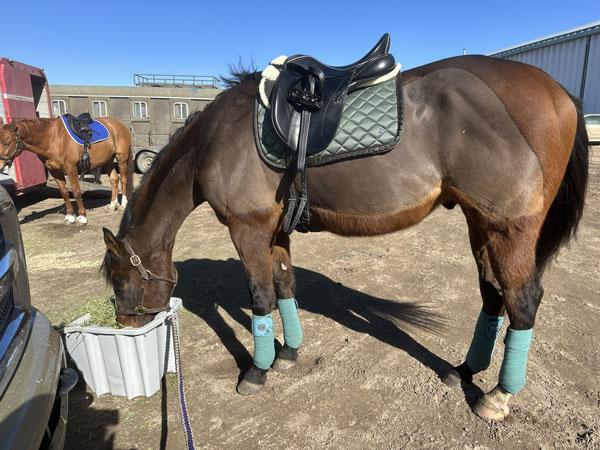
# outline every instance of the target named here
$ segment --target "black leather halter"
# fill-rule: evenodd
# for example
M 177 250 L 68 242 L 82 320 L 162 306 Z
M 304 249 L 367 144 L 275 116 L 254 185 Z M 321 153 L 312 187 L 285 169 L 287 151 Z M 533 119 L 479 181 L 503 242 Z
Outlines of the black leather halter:
M 152 272 L 144 267 L 140 258 L 133 250 L 127 241 L 124 238 L 122 241 L 126 249 L 130 256 L 129 260 L 132 265 L 139 271 L 140 275 L 143 280 L 142 295 L 140 300 L 133 309 L 127 310 L 121 310 L 117 308 L 117 303 L 115 300 L 115 305 L 116 315 L 131 316 L 136 316 L 156 314 L 169 309 L 169 303 L 162 307 L 154 308 L 146 308 L 144 305 L 144 300 L 146 289 L 146 283 L 150 281 L 167 282 L 172 284 L 171 294 L 177 283 L 177 277 L 173 279 L 156 275 Z
M 15 148 L 11 155 L 9 156 L 0 155 L 0 160 L 5 161 L 5 166 L 11 167 L 14 159 L 22 152 L 25 147 L 25 143 L 15 131 L 14 138 L 16 142 Z

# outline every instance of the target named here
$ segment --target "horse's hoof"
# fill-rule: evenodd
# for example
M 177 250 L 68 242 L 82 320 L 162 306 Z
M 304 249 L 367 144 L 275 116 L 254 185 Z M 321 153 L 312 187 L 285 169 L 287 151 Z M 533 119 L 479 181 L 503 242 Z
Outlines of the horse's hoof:
M 298 349 L 289 347 L 286 343 L 279 352 L 275 361 L 272 367 L 272 369 L 278 372 L 283 372 L 289 370 L 295 366 L 298 360 Z
M 461 389 L 464 383 L 460 375 L 456 369 L 452 367 L 446 374 L 442 379 L 443 383 L 452 388 L 457 389 Z
M 466 364 L 466 362 L 456 367 L 451 368 L 442 379 L 443 383 L 452 388 L 459 389 L 468 387 L 472 385 L 472 378 L 473 374 Z
M 121 203 L 121 207 L 124 208 L 127 206 L 128 201 L 126 197 L 122 197 Z
M 511 394 L 505 391 L 500 386 L 496 386 L 492 391 L 483 395 L 476 403 L 473 408 L 474 413 L 485 420 L 498 421 L 504 420 L 509 414 L 508 402 L 511 396 Z
M 278 357 L 273 364 L 272 369 L 277 372 L 284 372 L 289 370 L 293 368 L 297 363 L 298 362 L 293 360 L 283 359 Z
M 116 201 L 111 202 L 109 206 L 109 209 L 114 211 L 118 210 L 119 206 L 119 205 L 118 201 L 114 200 Z
M 254 395 L 259 393 L 262 389 L 266 382 L 267 374 L 267 370 L 259 368 L 253 364 L 246 372 L 243 378 L 240 382 L 237 387 L 237 392 L 242 395 Z
M 67 214 L 66 216 L 65 214 L 64 220 L 65 224 L 70 225 L 70 224 L 74 224 L 76 221 L 76 217 L 72 214 Z
M 238 385 L 236 389 L 238 393 L 245 396 L 254 395 L 260 393 L 265 384 L 259 384 L 253 383 L 243 378 Z
M 79 215 L 76 220 L 77 222 L 77 224 L 84 225 L 88 224 L 88 219 L 85 217 L 87 216 Z

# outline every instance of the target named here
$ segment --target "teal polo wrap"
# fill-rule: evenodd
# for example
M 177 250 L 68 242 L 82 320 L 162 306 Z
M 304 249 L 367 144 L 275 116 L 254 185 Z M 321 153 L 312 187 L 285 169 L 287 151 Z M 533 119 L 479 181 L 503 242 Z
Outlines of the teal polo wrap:
M 264 316 L 253 315 L 252 320 L 252 332 L 254 339 L 254 356 L 253 361 L 256 366 L 265 370 L 270 368 L 275 358 L 275 349 L 272 313 Z
M 502 326 L 504 318 L 503 316 L 493 316 L 481 311 L 477 321 L 472 341 L 466 357 L 466 362 L 469 368 L 473 373 L 477 373 L 486 369 L 489 367 L 497 336 Z
M 505 350 L 504 357 L 499 376 L 499 385 L 506 391 L 514 395 L 524 387 L 526 378 L 526 371 L 528 359 L 528 353 L 531 345 L 533 334 L 533 329 L 523 330 L 515 330 L 509 327 L 505 339 Z
M 277 302 L 283 325 L 284 337 L 285 343 L 290 347 L 296 349 L 300 347 L 303 337 L 303 332 L 298 315 L 296 298 L 290 298 L 288 299 L 278 299 Z

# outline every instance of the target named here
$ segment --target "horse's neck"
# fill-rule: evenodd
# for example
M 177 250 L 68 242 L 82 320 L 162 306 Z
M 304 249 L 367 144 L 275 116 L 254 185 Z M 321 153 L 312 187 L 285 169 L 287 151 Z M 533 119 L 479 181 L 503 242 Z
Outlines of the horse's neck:
M 200 202 L 199 198 L 194 198 L 194 176 L 195 170 L 192 152 L 188 152 L 173 165 L 164 178 L 151 180 L 150 184 L 144 187 L 145 192 L 156 192 L 155 196 L 149 207 L 144 210 L 139 210 L 143 205 L 143 198 L 136 199 L 133 212 L 135 222 L 137 223 L 131 232 L 126 233 L 127 238 L 135 250 L 149 255 L 166 253 L 170 259 L 176 234 L 187 216 L 193 211 Z
M 49 134 L 52 124 L 48 123 L 46 126 L 37 128 L 34 124 L 27 127 L 27 134 L 22 137 L 26 149 L 43 157 L 48 157 L 48 152 L 47 147 L 50 139 Z M 40 121 L 52 121 L 56 119 L 36 119 Z

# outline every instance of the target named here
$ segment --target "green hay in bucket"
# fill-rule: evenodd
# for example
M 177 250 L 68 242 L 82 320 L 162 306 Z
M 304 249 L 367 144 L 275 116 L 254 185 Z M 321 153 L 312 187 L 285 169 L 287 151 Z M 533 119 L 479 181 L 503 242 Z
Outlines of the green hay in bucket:
M 82 324 L 85 326 L 99 326 L 103 327 L 120 328 L 116 321 L 114 302 L 113 297 L 105 297 L 98 297 L 90 299 L 77 313 L 77 315 L 72 319 L 74 320 L 84 315 L 89 314 L 89 318 Z

